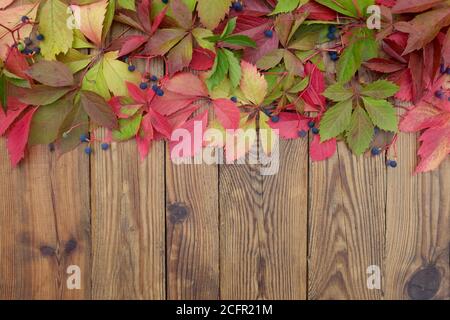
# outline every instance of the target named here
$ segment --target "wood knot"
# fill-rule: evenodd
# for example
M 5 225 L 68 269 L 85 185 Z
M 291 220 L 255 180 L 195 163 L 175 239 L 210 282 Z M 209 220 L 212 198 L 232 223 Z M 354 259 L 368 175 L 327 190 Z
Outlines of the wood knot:
M 64 252 L 67 254 L 69 254 L 74 251 L 77 247 L 77 242 L 76 240 L 72 238 L 73 239 L 68 240 L 65 245 L 64 248 Z
M 408 282 L 407 287 L 408 294 L 411 299 L 416 300 L 428 300 L 434 297 L 438 291 L 440 286 L 441 279 L 441 275 L 438 269 L 434 266 L 428 266 L 415 272 L 411 278 Z
M 55 248 L 46 245 L 42 245 L 40 248 L 40 251 L 43 256 L 54 256 L 56 252 Z
M 177 203 L 179 202 L 168 205 L 168 209 L 170 214 L 169 219 L 172 224 L 182 223 L 186 219 L 189 214 L 189 209 L 185 203 Z

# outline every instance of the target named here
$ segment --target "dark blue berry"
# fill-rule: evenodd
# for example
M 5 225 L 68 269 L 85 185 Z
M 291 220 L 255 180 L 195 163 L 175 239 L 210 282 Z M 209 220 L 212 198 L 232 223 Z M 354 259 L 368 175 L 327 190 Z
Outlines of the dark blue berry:
M 374 134 L 378 134 L 380 131 L 381 130 L 377 127 L 374 127 Z
M 139 89 L 146 90 L 148 88 L 148 84 L 145 82 L 141 82 L 139 86 L 141 88 Z
M 109 148 L 109 144 L 107 143 L 102 143 L 101 146 L 102 150 L 108 150 Z
M 394 168 L 398 167 L 397 166 L 397 162 L 394 160 L 388 160 L 387 163 L 388 166 Z
M 154 84 L 152 86 L 152 90 L 156 93 L 157 92 L 159 88 L 158 85 Z
M 330 32 L 327 34 L 327 38 L 330 40 L 335 40 L 336 38 L 335 34 Z
M 265 29 L 264 34 L 267 38 L 272 38 L 273 36 L 273 31 L 271 30 L 266 30 Z
M 315 127 L 311 129 L 312 133 L 315 134 L 319 134 L 319 129 Z
M 33 51 L 31 49 L 27 48 L 26 48 L 22 50 L 22 53 L 26 55 L 29 55 L 33 53 Z
M 36 47 L 35 49 L 34 47 L 34 53 L 36 54 L 40 54 L 41 50 L 41 48 L 40 47 Z
M 40 34 L 39 33 L 36 37 L 37 40 L 40 41 L 44 40 L 44 35 Z
M 54 143 L 50 143 L 48 146 L 50 152 L 54 152 L 55 151 L 55 147 Z
M 241 12 L 243 9 L 243 8 L 242 4 L 238 1 L 237 1 L 235 2 L 234 2 L 232 6 L 237 12 Z
M 90 155 L 92 152 L 92 148 L 90 147 L 86 147 L 84 150 L 84 152 L 88 155 Z
M 158 77 L 154 75 L 152 75 L 150 79 L 150 80 L 156 82 L 154 81 L 158 81 Z
M 440 73 L 444 74 L 444 72 L 445 74 L 447 69 L 444 64 L 441 64 L 440 67 Z
M 235 103 L 239 102 L 238 101 L 237 97 L 233 96 L 231 97 L 231 101 L 233 101 Z
M 450 75 L 450 67 L 448 68 L 447 68 L 445 72 L 446 72 L 446 74 Z
M 128 71 L 133 72 L 136 70 L 136 66 L 132 65 L 129 65 L 128 67 Z
M 441 90 L 437 90 L 435 93 L 435 97 L 439 99 L 442 99 L 444 96 L 444 94 Z
M 315 126 L 315 122 L 313 121 L 309 121 L 308 124 L 309 129 L 310 128 L 314 128 Z
M 270 117 L 271 115 L 271 110 L 268 108 L 264 108 L 263 111 L 266 115 Z
M 299 132 L 298 130 L 298 136 L 304 138 L 302 137 L 306 137 L 307 133 L 308 132 L 304 130 L 300 130 Z
M 166 4 L 168 3 L 168 0 L 162 0 L 163 3 Z
M 271 121 L 275 123 L 279 122 L 279 116 L 275 115 L 274 115 L 272 116 L 271 117 Z
M 328 28 L 329 33 L 333 33 L 334 34 L 337 30 L 336 26 L 334 25 L 330 25 Z
M 381 153 L 381 149 L 377 147 L 373 147 L 371 150 L 371 154 L 374 156 L 376 156 L 380 154 Z
M 158 91 L 157 89 L 156 93 L 158 96 L 163 96 L 164 95 L 164 91 L 160 88 L 158 88 Z
M 22 16 L 21 19 L 22 23 L 27 23 L 29 20 L 30 19 L 26 16 Z
M 24 44 L 28 46 L 32 44 L 32 40 L 31 39 L 27 37 L 27 38 L 24 39 Z
M 333 51 L 332 50 L 329 54 L 331 60 L 333 61 L 337 61 L 339 58 L 338 54 L 336 53 L 338 52 Z
M 81 142 L 88 142 L 89 140 L 89 138 L 87 134 L 81 134 L 80 139 Z

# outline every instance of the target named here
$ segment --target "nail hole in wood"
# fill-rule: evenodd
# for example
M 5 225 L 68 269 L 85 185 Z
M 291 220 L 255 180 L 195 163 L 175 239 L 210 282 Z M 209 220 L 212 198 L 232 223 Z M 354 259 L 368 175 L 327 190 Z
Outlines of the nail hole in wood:
M 427 300 L 431 299 L 435 296 L 439 289 L 441 280 L 441 275 L 438 269 L 434 266 L 429 266 L 424 268 L 417 271 L 411 278 L 408 282 L 407 287 L 408 294 L 411 299 L 416 300 Z
M 170 214 L 169 219 L 172 224 L 182 223 L 187 217 L 189 214 L 189 208 L 183 203 L 173 203 L 168 206 L 168 209 Z

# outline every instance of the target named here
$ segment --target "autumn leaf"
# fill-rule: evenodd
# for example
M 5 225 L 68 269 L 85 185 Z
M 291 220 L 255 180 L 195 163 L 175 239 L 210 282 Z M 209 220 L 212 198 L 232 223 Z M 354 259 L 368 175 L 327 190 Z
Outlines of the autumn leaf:
M 7 147 L 11 163 L 13 167 L 16 167 L 17 165 L 24 157 L 29 135 L 30 127 L 33 115 L 38 108 L 31 108 L 23 115 L 21 119 L 16 122 L 12 127 L 7 134 Z
M 28 74 L 35 80 L 45 85 L 55 87 L 59 87 L 70 86 L 74 84 L 74 79 L 71 70 L 64 64 L 60 62 L 56 61 L 47 61 L 43 60 L 33 65 L 28 71 Z
M 232 0 L 217 0 L 213 1 L 207 0 L 198 0 L 197 10 L 202 24 L 209 29 L 212 30 L 217 27 L 220 22 L 225 16 L 228 12 L 232 2 Z
M 263 75 L 260 74 L 255 66 L 248 63 L 249 62 L 242 61 L 241 64 L 242 73 L 242 77 L 240 87 L 245 97 L 251 102 L 255 105 L 260 105 L 264 100 L 265 96 L 267 93 L 267 83 Z
M 67 12 L 68 6 L 59 0 L 46 0 L 40 10 L 39 21 L 39 31 L 45 38 L 40 44 L 41 52 L 44 57 L 49 60 L 55 60 L 56 55 L 67 52 L 72 45 L 73 37 L 73 30 L 68 27 L 67 23 L 69 16 Z
M 103 24 L 108 4 L 108 0 L 104 0 L 96 2 L 90 4 L 78 6 L 74 5 L 71 6 L 75 11 L 79 13 L 80 17 L 79 26 L 82 33 L 98 47 L 101 47 Z
M 96 123 L 100 125 L 109 129 L 118 129 L 118 124 L 116 116 L 110 106 L 105 102 L 104 98 L 93 92 L 85 91 L 81 91 L 80 96 L 81 105 L 92 120 Z

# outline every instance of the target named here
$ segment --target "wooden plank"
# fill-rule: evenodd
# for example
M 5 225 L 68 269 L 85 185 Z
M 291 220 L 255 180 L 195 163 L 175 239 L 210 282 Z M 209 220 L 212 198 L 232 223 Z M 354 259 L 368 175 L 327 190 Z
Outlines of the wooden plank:
M 219 236 L 218 231 L 219 227 L 218 220 L 219 209 L 218 196 L 218 166 L 203 164 L 176 164 L 171 161 L 169 151 L 167 149 L 166 160 L 166 191 L 167 201 L 166 205 L 167 259 L 167 299 L 219 299 Z
M 119 143 L 112 142 L 109 152 L 102 152 L 98 142 L 91 158 L 91 167 L 92 245 L 93 249 L 92 264 L 92 295 L 94 299 L 164 299 L 166 295 L 165 290 L 165 208 L 164 199 L 165 195 L 164 176 L 164 142 L 154 142 L 148 156 L 143 162 L 139 158 L 136 142 L 130 141 Z M 163 64 L 161 60 L 153 60 L 150 66 L 150 71 L 159 77 L 163 74 Z M 116 24 L 113 28 L 113 34 L 121 34 L 125 27 Z M 105 136 L 105 131 L 101 129 L 95 133 L 100 139 Z M 139 70 L 144 71 L 144 62 L 135 62 Z
M 90 236 L 89 195 L 89 162 L 80 148 L 57 159 L 56 153 L 50 153 L 47 146 L 32 147 L 30 154 L 18 168 L 12 169 L 7 155 L 5 139 L 2 139 L 0 145 L 0 173 L 2 180 L 0 187 L 0 299 L 86 299 L 90 297 Z M 81 270 L 81 290 L 69 290 L 66 284 L 68 276 L 67 269 L 71 265 L 78 265 Z
M 280 141 L 280 166 L 277 174 L 265 176 L 260 175 L 260 165 L 225 165 L 220 167 L 221 271 L 221 299 L 306 299 L 307 219 L 307 196 L 308 176 L 307 141 Z
M 416 135 L 401 134 L 397 144 L 399 156 L 399 167 L 394 170 L 388 170 L 387 183 L 386 243 L 385 298 L 390 299 L 450 299 L 450 255 L 450 184 L 450 162 L 448 158 L 437 171 L 429 173 L 412 175 L 417 164 L 417 151 L 418 145 Z
M 383 266 L 386 180 L 386 169 L 384 157 L 357 157 L 352 155 L 345 143 L 339 142 L 336 156 L 324 162 L 311 162 L 310 172 L 309 249 L 309 261 L 308 265 L 309 285 L 309 299 L 379 299 L 383 296 L 381 290 L 368 290 L 367 285 L 367 268 L 372 265 Z

